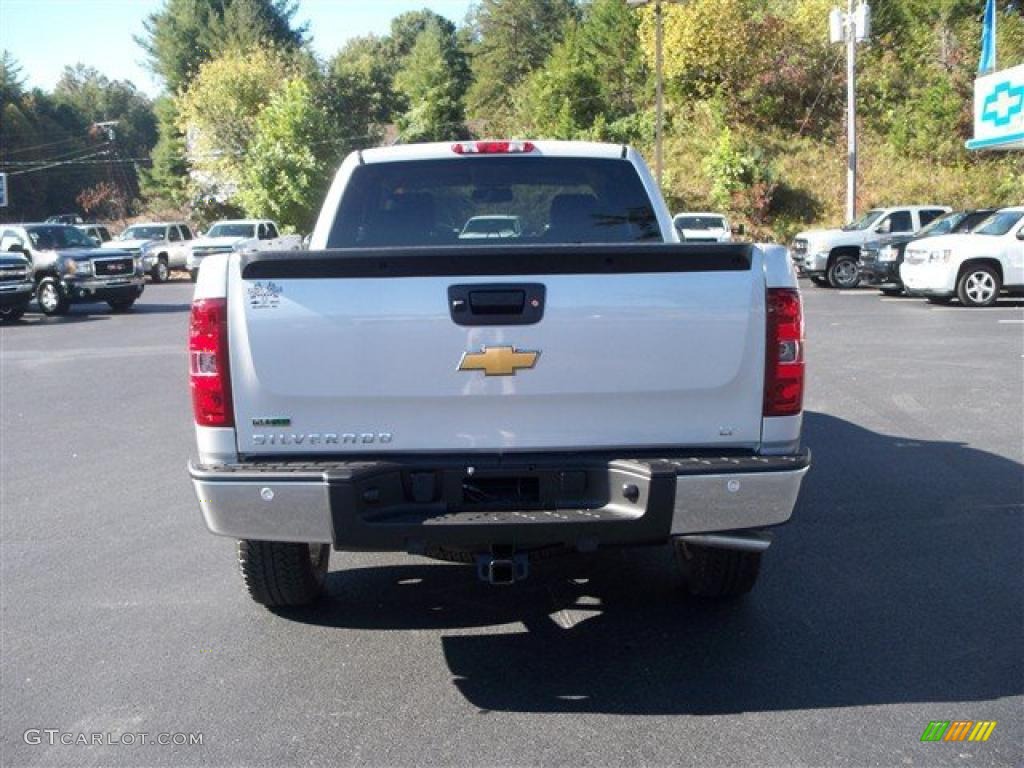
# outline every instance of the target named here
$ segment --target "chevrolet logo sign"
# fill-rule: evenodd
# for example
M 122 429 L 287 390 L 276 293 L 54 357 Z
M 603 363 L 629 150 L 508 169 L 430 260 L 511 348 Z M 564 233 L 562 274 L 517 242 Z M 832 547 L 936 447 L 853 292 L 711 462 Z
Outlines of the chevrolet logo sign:
M 483 371 L 486 376 L 506 376 L 515 375 L 517 370 L 533 368 L 540 355 L 540 351 L 520 351 L 511 346 L 484 347 L 481 352 L 475 353 L 467 352 L 463 354 L 457 370 L 462 371 Z

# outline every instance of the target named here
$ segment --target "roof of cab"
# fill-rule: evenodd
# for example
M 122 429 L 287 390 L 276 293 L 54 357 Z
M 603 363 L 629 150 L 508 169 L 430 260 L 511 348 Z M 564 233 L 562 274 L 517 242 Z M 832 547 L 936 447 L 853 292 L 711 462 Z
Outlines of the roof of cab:
M 452 150 L 456 144 L 476 143 L 472 140 L 429 143 L 396 145 L 362 150 L 361 157 L 363 163 L 374 163 L 434 159 L 452 159 L 497 156 L 508 156 L 504 154 L 487 155 L 467 154 L 461 155 Z M 512 155 L 601 158 L 624 158 L 626 149 L 622 144 L 576 141 L 531 141 L 535 149 L 528 153 L 507 153 Z

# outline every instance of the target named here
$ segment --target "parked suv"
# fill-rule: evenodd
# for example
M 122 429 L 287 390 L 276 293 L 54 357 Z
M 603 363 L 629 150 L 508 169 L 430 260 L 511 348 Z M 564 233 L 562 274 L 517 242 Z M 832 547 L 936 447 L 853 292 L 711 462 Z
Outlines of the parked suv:
M 163 282 L 170 278 L 170 272 L 174 269 L 186 269 L 186 260 L 193 235 L 188 225 L 183 222 L 158 222 L 136 224 L 126 229 L 116 240 L 104 244 L 105 247 L 128 251 L 139 256 L 142 262 L 143 271 L 151 276 L 154 282 Z
M 970 234 L 949 234 L 907 246 L 905 260 L 901 267 L 901 277 L 909 294 L 926 297 L 933 302 L 947 302 L 955 296 L 966 306 L 975 307 L 988 306 L 996 302 L 1002 289 L 1014 294 L 1024 293 L 1024 206 L 1000 209 L 984 221 Z
M 35 295 L 40 308 L 46 315 L 60 315 L 66 313 L 71 304 L 106 301 L 114 311 L 128 310 L 143 292 L 144 279 L 138 258 L 125 251 L 116 251 L 97 248 L 94 241 L 75 226 L 43 223 L 0 227 L 0 250 L 7 252 L 16 251 L 27 257 L 34 271 Z
M 791 246 L 791 255 L 801 274 L 809 276 L 816 285 L 844 289 L 856 288 L 860 281 L 858 262 L 861 247 L 876 236 L 915 232 L 936 218 L 952 210 L 946 206 L 902 206 L 871 209 L 857 220 L 839 229 L 814 230 L 798 233 Z
M 904 259 L 904 253 L 908 244 L 927 237 L 934 237 L 947 234 L 968 233 L 991 215 L 996 209 L 979 209 L 975 210 L 953 212 L 935 219 L 917 232 L 910 234 L 897 234 L 884 237 L 868 242 L 861 248 L 860 259 L 858 264 L 861 281 L 867 285 L 878 286 L 886 295 L 899 295 L 903 290 L 903 285 L 898 271 Z
M 33 296 L 34 290 L 31 264 L 25 256 L 18 251 L 0 251 L 0 322 L 12 322 L 21 318 Z

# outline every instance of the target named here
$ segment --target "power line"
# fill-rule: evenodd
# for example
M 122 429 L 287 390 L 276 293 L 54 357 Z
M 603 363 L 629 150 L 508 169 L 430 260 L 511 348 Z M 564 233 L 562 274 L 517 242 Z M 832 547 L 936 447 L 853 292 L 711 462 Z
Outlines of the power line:
M 45 165 L 69 158 L 80 153 L 95 153 L 95 151 L 110 146 L 111 142 L 107 141 L 102 143 L 86 147 L 81 147 L 53 157 L 42 159 L 23 161 L 0 161 L 0 166 L 9 167 L 28 167 Z
M 27 147 L 21 147 L 11 150 L 5 150 L 5 154 L 9 156 L 23 152 L 46 148 L 81 140 L 81 137 L 72 137 L 61 140 Z

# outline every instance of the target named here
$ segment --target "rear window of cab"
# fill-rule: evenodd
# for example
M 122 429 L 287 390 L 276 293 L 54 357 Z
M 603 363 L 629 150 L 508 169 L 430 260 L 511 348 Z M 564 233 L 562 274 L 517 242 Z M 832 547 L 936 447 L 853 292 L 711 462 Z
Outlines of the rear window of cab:
M 357 167 L 347 183 L 327 243 L 328 248 L 436 245 L 538 244 L 660 242 L 662 237 L 653 208 L 634 165 L 623 158 L 487 157 L 373 163 Z M 467 237 L 465 233 L 474 229 L 473 220 L 516 221 L 516 227 L 503 227 L 500 237 Z

